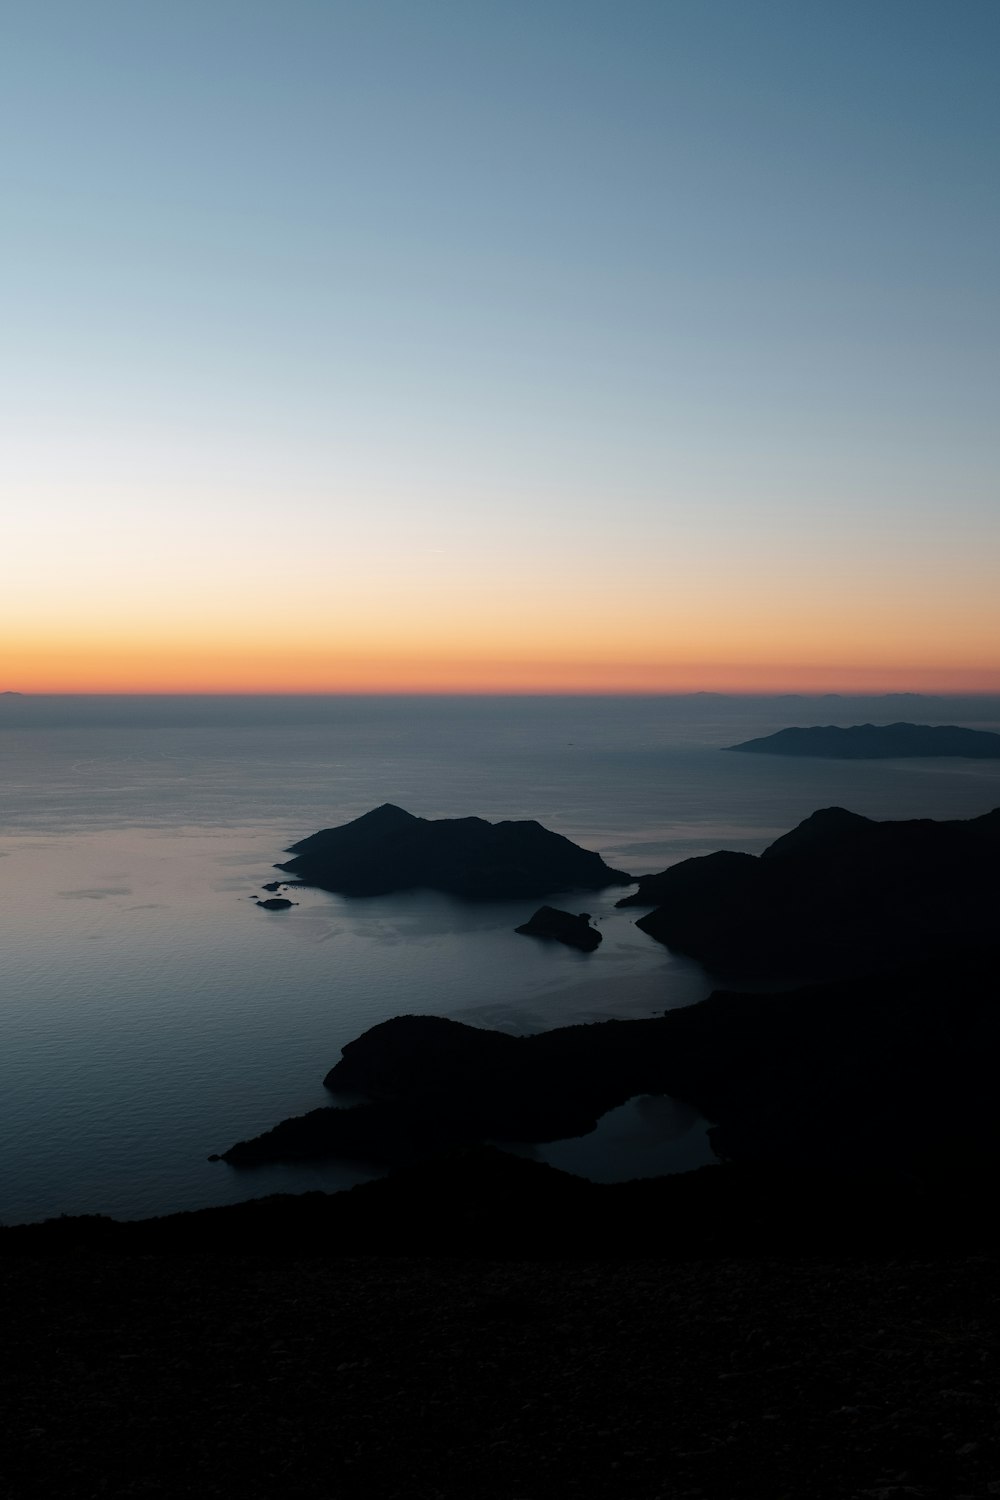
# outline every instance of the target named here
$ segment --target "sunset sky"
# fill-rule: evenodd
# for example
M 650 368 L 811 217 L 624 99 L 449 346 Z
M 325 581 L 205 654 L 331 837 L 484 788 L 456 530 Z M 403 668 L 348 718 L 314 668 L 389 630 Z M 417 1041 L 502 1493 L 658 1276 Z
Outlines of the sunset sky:
M 1000 4 L 989 0 L 49 0 L 6 6 L 0 32 L 2 202 L 0 688 L 34 691 L 563 691 L 1000 689 Z

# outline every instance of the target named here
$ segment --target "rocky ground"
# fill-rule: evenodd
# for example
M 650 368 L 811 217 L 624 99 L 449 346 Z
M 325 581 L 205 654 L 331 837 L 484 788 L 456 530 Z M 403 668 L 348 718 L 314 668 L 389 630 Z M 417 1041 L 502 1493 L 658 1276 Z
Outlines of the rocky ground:
M 997 1320 L 1000 1278 L 993 1254 L 901 1258 L 539 1259 L 255 1255 L 243 1254 L 110 1253 L 78 1247 L 53 1255 L 10 1255 L 0 1259 L 5 1345 L 0 1377 L 6 1414 L 0 1458 L 0 1492 L 5 1496 L 341 1496 L 537 1500 L 561 1496 L 799 1500 L 1000 1496 Z

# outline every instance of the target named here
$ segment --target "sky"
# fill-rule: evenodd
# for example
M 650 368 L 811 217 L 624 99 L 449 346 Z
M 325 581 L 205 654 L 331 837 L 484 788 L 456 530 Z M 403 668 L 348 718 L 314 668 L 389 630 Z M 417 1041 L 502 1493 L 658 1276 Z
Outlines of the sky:
M 12 0 L 0 10 L 0 487 L 0 687 L 29 692 L 1000 691 L 1000 289 L 1000 6 L 993 0 L 86 0 Z

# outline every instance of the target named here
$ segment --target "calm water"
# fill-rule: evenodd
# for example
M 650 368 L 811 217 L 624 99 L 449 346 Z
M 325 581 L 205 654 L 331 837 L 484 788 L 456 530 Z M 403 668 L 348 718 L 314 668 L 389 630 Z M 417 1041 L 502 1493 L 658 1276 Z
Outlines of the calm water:
M 365 1174 L 339 1166 L 234 1171 L 205 1157 L 286 1117 L 330 1101 L 320 1082 L 346 1042 L 373 1023 L 402 1012 L 431 1012 L 520 1032 L 612 1016 L 645 1015 L 701 998 L 713 986 L 696 964 L 673 957 L 634 928 L 634 913 L 613 910 L 620 890 L 555 902 L 593 911 L 606 939 L 594 956 L 513 935 L 534 903 L 469 906 L 428 893 L 354 901 L 307 891 L 290 913 L 264 914 L 251 902 L 289 842 L 390 799 L 424 816 L 533 817 L 636 874 L 723 846 L 755 852 L 815 808 L 838 803 L 872 816 L 972 816 L 1000 804 L 1000 764 L 951 761 L 852 764 L 720 754 L 720 746 L 788 724 L 905 717 L 997 727 L 998 706 L 822 703 L 704 699 L 0 700 L 0 941 L 2 993 L 0 1217 L 10 1222 L 68 1211 L 133 1216 L 231 1201 L 266 1192 L 347 1186 Z M 699 1122 L 667 1100 L 646 1099 L 612 1112 L 594 1136 L 541 1149 L 544 1159 L 603 1178 L 677 1169 L 707 1158 Z

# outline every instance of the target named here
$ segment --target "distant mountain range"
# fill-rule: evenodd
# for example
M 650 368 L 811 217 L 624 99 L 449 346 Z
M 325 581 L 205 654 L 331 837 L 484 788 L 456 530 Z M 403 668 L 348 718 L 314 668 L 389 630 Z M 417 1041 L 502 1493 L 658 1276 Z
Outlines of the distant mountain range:
M 793 756 L 808 756 L 842 759 L 869 759 L 923 757 L 961 757 L 983 759 L 1000 759 L 1000 734 L 949 725 L 922 725 L 897 721 L 887 725 L 863 724 L 845 728 L 836 726 L 792 727 L 724 748 L 733 751 Z

